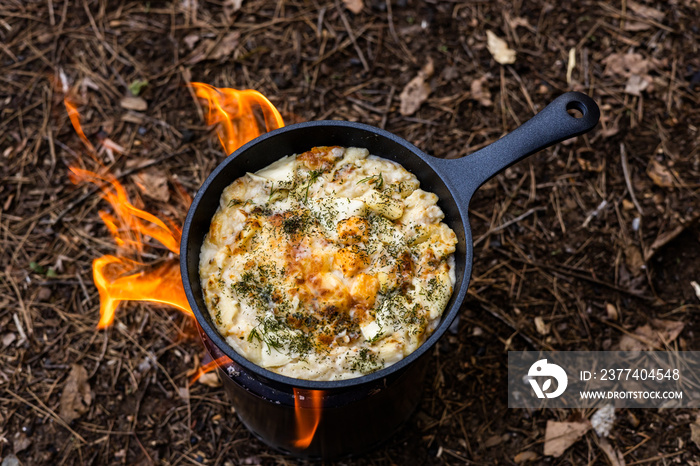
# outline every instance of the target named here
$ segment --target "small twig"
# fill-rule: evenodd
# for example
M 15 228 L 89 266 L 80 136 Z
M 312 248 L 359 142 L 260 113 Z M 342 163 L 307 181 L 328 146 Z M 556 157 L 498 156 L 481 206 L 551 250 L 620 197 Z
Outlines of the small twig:
M 13 320 L 16 326 L 18 331 L 20 334 L 20 341 L 16 343 L 18 346 L 23 344 L 26 340 L 27 342 L 27 337 L 22 326 L 20 321 L 17 315 L 17 313 L 13 313 Z
M 621 161 L 624 177 L 631 199 L 639 214 L 643 216 L 644 214 L 642 209 L 636 198 L 635 194 L 631 180 L 628 163 L 628 159 L 624 144 L 621 141 L 620 146 Z
M 390 0 L 386 0 L 385 4 L 387 8 L 387 21 L 389 26 L 389 30 L 392 37 L 413 64 L 417 64 L 417 61 L 411 52 L 400 38 L 396 32 L 394 25 L 392 9 L 391 2 Z
M 392 103 L 396 88 L 392 86 L 389 93 L 384 111 L 380 125 L 379 125 L 381 129 L 385 129 L 389 113 L 390 113 Z
M 41 414 L 52 418 L 63 427 L 69 431 L 79 440 L 84 443 L 87 443 L 85 439 L 73 429 L 59 416 L 56 413 L 43 403 L 43 401 L 30 391 L 28 393 L 33 396 L 35 400 L 39 403 L 40 407 L 31 403 L 26 399 L 6 388 L 6 393 L 7 393 L 24 403 L 26 405 L 34 409 Z
M 643 294 L 627 289 L 619 287 L 615 285 L 595 278 L 580 272 L 576 269 L 571 267 L 560 267 L 540 262 L 536 262 L 531 260 L 526 260 L 512 255 L 500 249 L 495 249 L 495 251 L 500 253 L 512 260 L 521 263 L 552 270 L 558 273 L 591 282 L 611 289 L 634 297 L 648 301 L 653 301 L 655 298 L 643 295 Z
M 542 349 L 542 346 L 538 344 L 530 337 L 523 332 L 515 323 L 511 322 L 509 318 L 496 311 L 497 307 L 493 305 L 486 299 L 480 296 L 476 291 L 468 290 L 468 295 L 475 297 L 482 305 L 482 307 L 494 317 L 509 327 L 527 342 L 533 349 L 538 350 Z
M 474 248 L 490 235 L 494 233 L 498 232 L 514 224 L 519 222 L 524 219 L 536 212 L 546 210 L 546 207 L 538 207 L 530 209 L 524 213 L 506 222 L 495 228 L 489 230 L 474 241 Z
M 355 36 L 352 31 L 351 27 L 340 5 L 338 0 L 336 0 L 336 7 L 339 13 L 340 17 L 349 36 L 352 42 L 358 56 L 362 64 L 365 71 L 369 71 L 370 69 L 368 64 L 361 49 L 357 43 Z

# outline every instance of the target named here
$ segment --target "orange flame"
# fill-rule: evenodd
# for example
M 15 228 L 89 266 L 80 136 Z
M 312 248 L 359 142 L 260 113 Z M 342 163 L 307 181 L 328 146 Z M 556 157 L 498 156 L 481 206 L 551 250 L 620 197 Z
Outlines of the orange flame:
M 264 133 L 284 126 L 284 122 L 280 114 L 268 99 L 255 90 L 239 90 L 227 88 L 217 88 L 203 83 L 193 82 L 191 85 L 197 97 L 206 100 L 208 105 L 207 124 L 214 125 L 218 123 L 217 134 L 227 156 L 244 144 Z
M 190 379 L 189 386 L 193 385 L 197 380 L 205 374 L 212 371 L 218 367 L 225 366 L 232 362 L 228 356 L 224 355 L 203 365 L 198 368 L 197 373 Z
M 91 182 L 101 188 L 101 196 L 114 208 L 115 216 L 104 211 L 98 213 L 107 226 L 115 241 L 120 246 L 142 252 L 144 244 L 141 238 L 144 235 L 154 238 L 175 254 L 179 254 L 180 230 L 169 228 L 163 221 L 151 214 L 135 207 L 130 202 L 125 189 L 113 176 L 109 175 L 102 176 L 92 172 L 75 167 L 69 167 L 71 174 L 71 180 L 76 183 L 83 181 Z
M 120 256 L 106 255 L 93 260 L 93 279 L 100 296 L 100 319 L 97 326 L 100 330 L 108 327 L 113 322 L 116 309 L 122 301 L 145 301 L 167 304 L 176 308 L 188 315 L 192 315 L 181 281 L 178 260 L 171 259 L 155 267 L 150 267 L 137 260 L 130 259 L 129 256 L 140 256 L 143 252 L 146 244 L 144 237 L 153 238 L 174 254 L 178 254 L 181 231 L 177 228 L 168 226 L 165 222 L 153 215 L 134 206 L 130 201 L 125 188 L 109 173 L 103 175 L 70 165 L 70 178 L 74 183 L 89 182 L 99 187 L 101 197 L 111 205 L 112 213 L 100 210 L 99 214 L 116 243 L 120 248 Z M 77 108 L 66 97 L 64 101 L 71 123 L 94 161 L 104 168 L 98 161 L 95 148 L 90 142 L 82 128 Z
M 114 319 L 116 309 L 122 301 L 145 301 L 166 304 L 175 307 L 187 315 L 192 315 L 180 278 L 179 262 L 175 260 L 169 260 L 156 268 L 146 268 L 143 264 L 125 258 L 106 255 L 93 260 L 93 278 L 100 295 L 100 317 L 98 328 L 103 329 L 111 325 Z
M 116 309 L 122 301 L 146 301 L 168 304 L 191 316 L 176 260 L 172 259 L 155 267 L 151 267 L 129 257 L 141 258 L 147 245 L 143 237 L 153 238 L 174 254 L 179 254 L 180 230 L 149 213 L 136 207 L 130 201 L 125 189 L 112 174 L 101 174 L 71 165 L 71 181 L 76 182 L 90 182 L 100 187 L 101 196 L 112 206 L 112 212 L 100 211 L 100 216 L 120 250 L 118 255 L 106 255 L 93 261 L 93 278 L 100 295 L 100 317 L 98 328 L 107 328 L 113 321 Z M 284 126 L 283 119 L 276 109 L 262 94 L 252 90 L 218 89 L 203 83 L 192 83 L 196 96 L 206 100 L 208 104 L 207 124 L 219 124 L 217 134 L 227 154 L 264 132 Z M 87 137 L 82 127 L 77 107 L 66 95 L 64 102 L 71 123 L 100 172 L 105 172 L 105 166 L 99 162 L 96 148 Z
M 294 388 L 295 415 L 296 421 L 296 433 L 297 439 L 293 444 L 298 448 L 305 449 L 310 445 L 314 437 L 320 421 L 322 408 L 323 391 L 319 390 L 311 390 Z
M 94 153 L 96 152 L 94 147 L 85 134 L 80 123 L 80 117 L 76 106 L 66 97 L 64 100 L 64 104 L 67 110 L 68 115 L 74 129 L 79 136 L 81 140 L 88 150 L 91 156 L 95 159 Z

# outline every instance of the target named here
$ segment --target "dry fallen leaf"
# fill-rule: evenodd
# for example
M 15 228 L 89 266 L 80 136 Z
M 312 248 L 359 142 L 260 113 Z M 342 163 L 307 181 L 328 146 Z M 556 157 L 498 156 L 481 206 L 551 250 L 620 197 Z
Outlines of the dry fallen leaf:
M 613 320 L 618 320 L 619 314 L 617 309 L 615 305 L 610 303 L 606 303 L 606 311 L 608 319 Z
M 624 248 L 625 262 L 627 267 L 632 275 L 637 276 L 643 274 L 643 268 L 645 264 L 642 254 L 639 248 L 634 244 L 629 244 Z
M 578 163 L 582 170 L 587 171 L 595 172 L 599 173 L 603 171 L 604 167 L 604 162 L 602 161 L 591 161 L 579 156 L 576 157 Z
M 72 364 L 70 372 L 60 398 L 60 415 L 65 421 L 69 423 L 78 418 L 87 411 L 92 401 L 92 393 L 89 383 L 87 382 L 88 376 L 86 369 L 78 364 Z
M 347 9 L 351 11 L 351 12 L 355 14 L 359 14 L 362 10 L 364 6 L 363 1 L 364 0 L 343 0 L 343 2 Z
M 213 60 L 217 60 L 223 58 L 229 58 L 238 45 L 239 43 L 240 31 L 234 31 L 227 33 L 208 57 Z
M 559 457 L 572 445 L 580 438 L 592 427 L 589 421 L 581 422 L 560 422 L 551 420 L 547 422 L 545 436 L 544 451 L 544 455 L 549 456 Z
M 199 35 L 195 33 L 192 33 L 184 37 L 184 41 L 186 45 L 189 50 L 192 50 L 200 39 Z
M 652 158 L 650 164 L 648 165 L 646 173 L 657 186 L 664 187 L 673 187 L 678 184 L 676 180 L 679 179 L 679 174 L 674 170 L 666 167 L 656 160 Z
M 219 387 L 222 385 L 217 373 L 217 371 L 212 371 L 204 374 L 200 376 L 197 380 L 197 382 L 201 383 L 210 387 L 215 388 Z
M 634 351 L 662 349 L 677 338 L 683 330 L 685 323 L 680 321 L 653 319 L 650 324 L 646 324 L 638 328 L 630 335 L 626 334 L 622 336 L 618 345 L 621 351 Z
M 538 456 L 536 453 L 529 451 L 525 451 L 518 454 L 514 457 L 514 462 L 517 463 L 524 463 L 530 461 L 532 461 L 538 458 Z
M 147 102 L 143 98 L 139 97 L 134 97 L 130 96 L 128 97 L 123 97 L 120 102 L 121 107 L 128 110 L 139 111 L 143 111 L 147 110 L 148 106 Z
M 134 182 L 143 193 L 145 195 L 151 198 L 159 201 L 166 202 L 169 200 L 170 196 L 167 177 L 164 171 L 156 168 L 153 168 L 146 171 L 139 172 L 133 176 Z
M 239 43 L 240 31 L 232 31 L 227 34 L 219 41 L 212 39 L 206 39 L 200 42 L 187 60 L 187 64 L 193 65 L 204 60 L 217 60 L 230 57 L 237 47 Z
M 652 82 L 654 80 L 648 75 L 642 76 L 634 74 L 629 77 L 625 87 L 625 93 L 636 96 L 640 96 L 642 91 L 646 90 Z
M 484 445 L 486 448 L 490 448 L 498 445 L 502 443 L 503 441 L 503 436 L 501 435 L 494 435 L 485 440 Z
M 431 91 L 431 87 L 426 81 L 434 72 L 433 60 L 429 57 L 426 63 L 416 76 L 404 88 L 400 95 L 400 113 L 405 116 L 414 114 L 422 104 L 428 97 Z
M 491 94 L 487 86 L 485 85 L 489 78 L 491 77 L 489 73 L 480 78 L 476 79 L 471 82 L 470 89 L 472 99 L 478 101 L 480 105 L 485 107 L 489 107 L 493 105 L 491 98 Z
M 11 332 L 9 332 L 4 335 L 3 334 L 2 341 L 3 347 L 6 347 L 13 343 L 16 339 L 16 335 Z
M 643 5 L 632 0 L 627 0 L 627 8 L 633 12 L 637 16 L 657 21 L 657 22 L 663 20 L 666 14 L 663 11 L 657 10 L 654 8 Z
M 13 440 L 13 445 L 14 453 L 16 454 L 22 451 L 27 449 L 32 443 L 32 439 L 28 437 L 25 433 L 20 433 L 20 435 Z M 5 464 L 3 461 L 3 465 Z
M 642 76 L 647 74 L 651 66 L 649 60 L 644 59 L 642 55 L 638 53 L 613 53 L 601 61 L 607 66 L 604 71 L 604 75 L 616 75 L 628 78 L 634 74 Z
M 691 434 L 691 440 L 695 443 L 698 448 L 700 448 L 700 415 L 699 415 L 694 422 L 690 424 Z
M 514 64 L 516 57 L 516 52 L 508 47 L 507 42 L 497 36 L 491 30 L 487 30 L 487 48 L 497 62 L 503 65 L 508 64 Z

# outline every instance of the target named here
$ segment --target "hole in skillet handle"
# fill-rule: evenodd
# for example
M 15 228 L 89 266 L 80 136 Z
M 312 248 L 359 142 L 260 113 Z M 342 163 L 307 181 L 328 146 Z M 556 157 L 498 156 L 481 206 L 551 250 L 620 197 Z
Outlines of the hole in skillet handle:
M 587 113 L 587 109 L 583 103 L 578 101 L 572 101 L 566 104 L 566 112 L 574 118 L 579 119 L 584 117 Z

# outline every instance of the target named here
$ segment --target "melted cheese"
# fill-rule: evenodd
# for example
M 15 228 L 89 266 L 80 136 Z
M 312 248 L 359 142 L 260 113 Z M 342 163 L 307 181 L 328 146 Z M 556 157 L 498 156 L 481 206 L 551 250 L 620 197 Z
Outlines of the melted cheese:
M 369 154 L 364 148 L 317 147 L 303 154 L 285 157 L 254 174 L 250 173 L 232 183 L 224 191 L 200 254 L 200 276 L 208 309 L 220 333 L 235 350 L 258 365 L 287 376 L 312 380 L 336 380 L 360 376 L 397 362 L 420 346 L 436 327 L 452 293 L 455 281 L 453 252 L 457 241 L 454 233 L 445 223 L 435 195 L 421 190 L 415 176 L 396 163 Z

